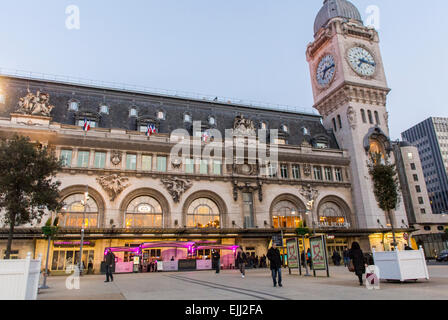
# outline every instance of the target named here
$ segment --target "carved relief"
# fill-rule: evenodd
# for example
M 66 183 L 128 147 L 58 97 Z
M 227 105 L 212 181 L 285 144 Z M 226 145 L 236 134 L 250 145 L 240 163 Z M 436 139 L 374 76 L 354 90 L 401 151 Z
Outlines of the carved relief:
M 238 181 L 234 179 L 233 184 L 233 191 L 234 201 L 238 201 L 238 190 L 242 190 L 244 192 L 248 192 L 253 193 L 254 191 L 258 191 L 258 197 L 260 202 L 264 201 L 263 200 L 263 182 L 259 180 L 255 182 L 242 182 L 238 183 Z
M 253 122 L 249 119 L 244 118 L 244 116 L 240 115 L 235 118 L 234 123 L 234 134 L 241 135 L 246 135 L 255 136 L 256 134 L 255 126 Z
M 17 112 L 19 113 L 31 115 L 50 116 L 51 111 L 53 110 L 54 106 L 50 105 L 49 101 L 50 99 L 50 95 L 46 93 L 41 93 L 38 89 L 36 96 L 28 90 L 28 92 L 26 96 L 19 99 Z
M 175 178 L 171 178 L 161 179 L 161 181 L 172 197 L 174 202 L 178 203 L 180 200 L 181 195 L 187 191 L 188 189 L 192 187 L 192 185 L 191 181 L 186 179 L 182 179 L 174 177 Z
M 182 159 L 178 157 L 172 157 L 171 162 L 172 167 L 175 169 L 180 169 L 180 168 L 182 164 Z
M 347 111 L 347 116 L 348 122 L 350 126 L 353 130 L 356 129 L 357 121 L 356 113 L 353 107 L 350 106 Z
M 302 186 L 302 189 L 299 189 L 299 193 L 305 198 L 308 203 L 306 204 L 306 208 L 308 211 L 312 211 L 313 209 L 314 204 L 319 194 L 319 192 L 317 189 L 313 189 L 310 184 Z
M 304 175 L 308 177 L 311 175 L 311 165 L 309 164 L 304 164 L 303 169 Z
M 125 177 L 121 177 L 116 174 L 112 174 L 114 175 L 107 176 L 103 176 L 99 177 L 96 179 L 97 181 L 103 188 L 108 194 L 110 198 L 110 201 L 114 201 L 119 194 L 131 184 L 126 183 L 130 180 L 129 179 Z
M 120 164 L 122 160 L 122 152 L 118 151 L 112 151 L 110 161 L 111 159 L 111 163 L 116 166 Z

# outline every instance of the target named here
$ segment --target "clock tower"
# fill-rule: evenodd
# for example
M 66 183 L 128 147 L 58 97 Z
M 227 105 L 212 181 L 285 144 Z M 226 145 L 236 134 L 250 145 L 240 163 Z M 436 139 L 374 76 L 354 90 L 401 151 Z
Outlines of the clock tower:
M 389 91 L 380 52 L 378 33 L 374 28 L 364 26 L 359 10 L 348 0 L 325 0 L 322 8 L 316 18 L 314 28 L 314 41 L 307 46 L 307 61 L 309 62 L 315 107 L 323 117 L 324 126 L 333 131 L 340 147 L 349 151 L 351 162 L 351 176 L 353 200 L 355 209 L 354 215 L 359 229 L 390 229 L 391 222 L 395 228 L 408 228 L 408 223 L 404 208 L 401 204 L 393 214 L 393 221 L 379 208 L 373 192 L 373 187 L 367 165 L 370 152 L 380 152 L 391 161 L 394 162 L 389 136 L 388 117 L 386 102 Z

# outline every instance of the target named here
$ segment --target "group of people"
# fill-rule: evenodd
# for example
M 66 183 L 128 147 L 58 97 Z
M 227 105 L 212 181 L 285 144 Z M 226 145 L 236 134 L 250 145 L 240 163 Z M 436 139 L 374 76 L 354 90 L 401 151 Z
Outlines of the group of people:
M 236 266 L 240 271 L 242 278 L 245 278 L 246 274 L 245 270 L 247 265 L 254 266 L 266 267 L 266 259 L 269 260 L 270 269 L 274 287 L 278 286 L 282 288 L 282 274 L 281 270 L 283 265 L 280 252 L 275 243 L 273 243 L 271 248 L 268 250 L 267 255 L 263 255 L 261 259 L 252 255 L 246 254 L 241 247 L 236 256 Z M 373 263 L 373 261 L 368 261 L 360 247 L 359 242 L 353 242 L 351 249 L 345 248 L 343 252 L 343 259 L 345 267 L 350 267 L 358 278 L 360 285 L 363 285 L 363 276 L 366 272 L 366 266 Z M 106 276 L 106 282 L 113 281 L 112 271 L 115 264 L 115 256 L 110 249 L 105 256 Z M 213 249 L 212 256 L 212 262 L 217 274 L 220 272 L 220 256 L 219 251 Z M 308 249 L 306 253 L 302 252 L 302 263 L 304 266 L 305 262 L 312 268 L 312 260 L 310 248 Z M 334 251 L 332 257 L 333 261 L 336 266 L 340 265 L 341 257 L 337 251 Z M 152 270 L 156 271 L 156 263 L 148 265 L 150 271 Z

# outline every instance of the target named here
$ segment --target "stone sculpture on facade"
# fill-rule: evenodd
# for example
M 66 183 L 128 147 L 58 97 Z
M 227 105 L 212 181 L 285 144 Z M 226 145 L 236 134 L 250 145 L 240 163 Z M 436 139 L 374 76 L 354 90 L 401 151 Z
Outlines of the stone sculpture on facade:
M 30 115 L 37 115 L 42 116 L 49 117 L 51 112 L 54 108 L 54 106 L 50 105 L 49 101 L 50 99 L 50 95 L 46 93 L 43 93 L 38 90 L 36 96 L 28 90 L 28 92 L 26 96 L 19 99 L 17 112 L 20 113 Z
M 244 116 L 243 115 L 239 115 L 235 118 L 234 123 L 234 134 L 241 135 L 255 136 L 256 132 L 254 124 L 252 120 L 244 118 Z
M 110 201 L 114 201 L 119 194 L 131 184 L 126 183 L 130 180 L 129 179 L 125 177 L 121 177 L 116 174 L 112 174 L 114 175 L 104 176 L 98 177 L 96 180 L 103 188 L 108 194 L 110 198 Z
M 122 153 L 119 151 L 114 151 L 111 153 L 111 157 L 110 159 L 112 164 L 116 166 L 120 164 L 122 160 Z
M 305 176 L 308 177 L 311 175 L 311 165 L 309 164 L 304 164 L 303 171 Z
M 353 107 L 350 106 L 347 111 L 347 116 L 348 122 L 350 126 L 353 130 L 356 129 L 357 122 L 356 113 Z
M 175 178 L 169 178 L 161 179 L 161 181 L 172 197 L 174 202 L 177 203 L 179 202 L 182 194 L 192 187 L 192 184 L 190 180 L 177 178 L 178 177 L 173 177 Z

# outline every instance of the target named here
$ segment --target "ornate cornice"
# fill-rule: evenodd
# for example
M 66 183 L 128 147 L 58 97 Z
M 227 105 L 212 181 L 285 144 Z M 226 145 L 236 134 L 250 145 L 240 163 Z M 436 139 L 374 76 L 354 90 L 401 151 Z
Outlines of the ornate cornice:
M 340 86 L 333 90 L 330 94 L 314 105 L 314 106 L 324 117 L 329 115 L 340 107 L 350 102 L 367 104 L 386 107 L 387 95 L 390 91 L 390 89 L 371 86 L 365 86 L 360 84 L 345 82 Z

